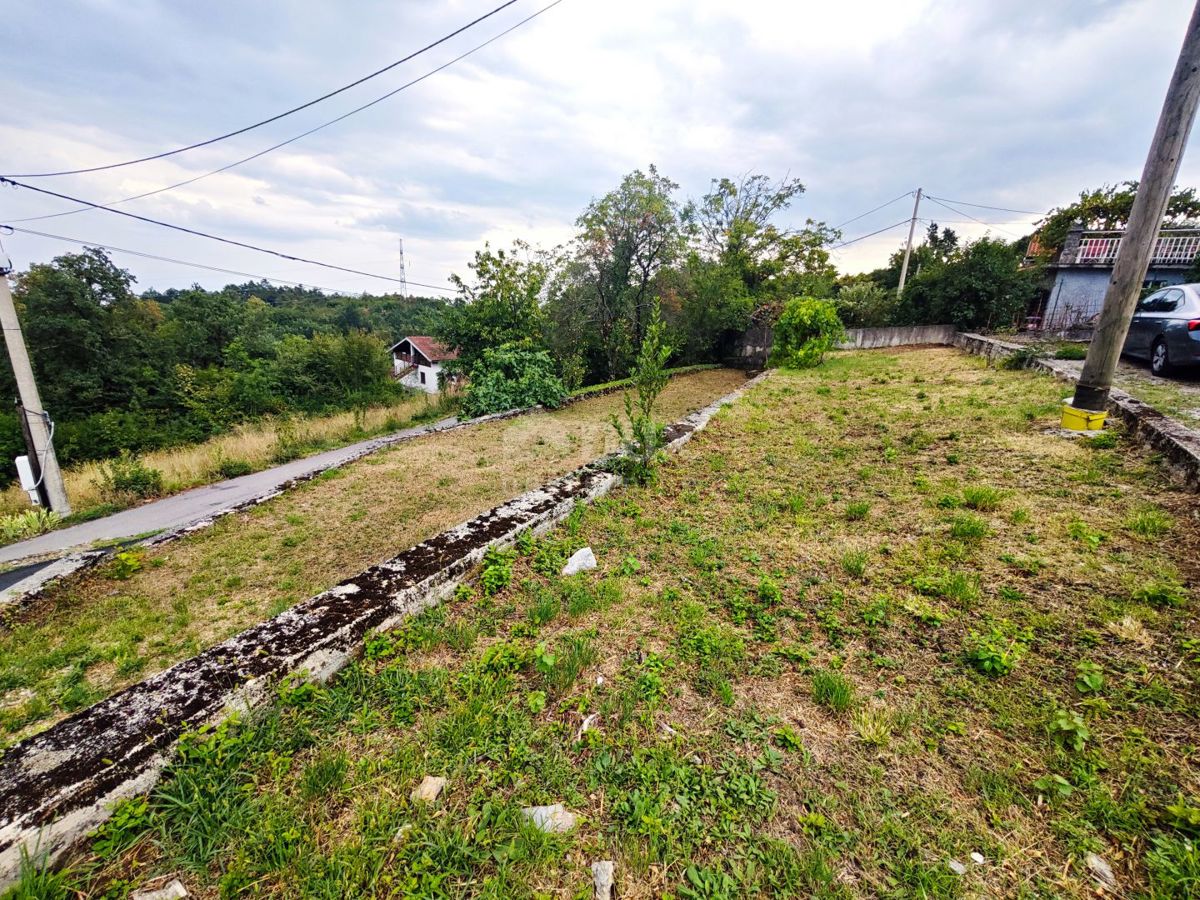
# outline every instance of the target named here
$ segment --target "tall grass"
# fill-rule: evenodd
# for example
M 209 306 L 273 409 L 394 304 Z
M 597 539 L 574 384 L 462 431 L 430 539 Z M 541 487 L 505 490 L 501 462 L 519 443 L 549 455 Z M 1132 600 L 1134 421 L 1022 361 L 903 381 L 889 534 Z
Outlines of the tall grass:
M 237 426 L 229 432 L 202 443 L 146 453 L 140 457 L 145 465 L 162 473 L 164 495 L 223 479 L 231 471 L 259 471 L 278 463 L 281 438 L 297 443 L 305 449 L 304 455 L 405 427 L 415 419 L 435 418 L 441 411 L 437 397 L 422 394 L 404 398 L 395 403 L 368 409 L 364 412 L 347 411 L 326 416 L 290 420 L 268 419 Z M 102 462 L 89 462 L 64 470 L 64 478 L 68 495 L 77 514 L 105 508 L 107 504 L 101 489 L 103 481 Z M 0 515 L 18 512 L 29 508 L 28 496 L 15 484 L 0 493 Z

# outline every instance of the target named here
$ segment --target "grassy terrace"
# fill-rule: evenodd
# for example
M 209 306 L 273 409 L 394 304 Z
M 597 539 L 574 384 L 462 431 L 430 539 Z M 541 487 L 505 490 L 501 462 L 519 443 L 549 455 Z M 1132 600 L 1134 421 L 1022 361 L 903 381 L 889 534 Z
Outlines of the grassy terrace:
M 1063 385 L 1029 372 L 996 371 L 951 350 L 840 355 L 816 371 L 775 374 L 693 440 L 648 489 L 623 489 L 510 557 L 494 557 L 473 587 L 398 631 L 369 638 L 363 658 L 327 687 L 289 683 L 265 714 L 190 737 L 168 777 L 150 798 L 124 804 L 84 858 L 36 890 L 48 898 L 73 886 L 94 897 L 179 874 L 196 896 L 590 897 L 590 862 L 615 859 L 621 897 L 1089 897 L 1085 854 L 1099 853 L 1127 896 L 1195 897 L 1200 876 L 1200 722 L 1196 499 L 1171 488 L 1151 458 L 1111 437 L 1071 441 L 1052 433 Z M 581 817 L 571 834 L 545 835 L 523 822 L 519 808 L 560 801 Z M 598 553 L 600 569 L 566 580 L 556 575 L 567 553 L 587 544 Z M 410 801 L 410 792 L 426 773 L 450 778 L 444 796 L 432 807 Z M 292 532 L 317 540 L 315 523 L 273 533 L 273 547 Z
M 332 471 L 248 512 L 225 517 L 208 529 L 146 553 L 124 555 L 100 569 L 65 581 L 22 617 L 0 630 L 0 741 L 9 742 L 248 627 L 428 537 L 615 448 L 616 440 L 607 418 L 624 402 L 620 393 L 587 398 L 554 413 L 540 413 L 421 438 L 372 455 L 352 465 Z M 673 378 L 666 391 L 664 414 L 674 419 L 729 392 L 745 379 L 741 371 L 711 370 Z

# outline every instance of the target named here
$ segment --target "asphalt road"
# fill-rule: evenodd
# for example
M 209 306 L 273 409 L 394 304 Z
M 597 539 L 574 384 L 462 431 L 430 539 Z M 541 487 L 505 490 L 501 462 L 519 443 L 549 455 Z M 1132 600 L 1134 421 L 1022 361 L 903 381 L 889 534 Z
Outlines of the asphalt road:
M 110 542 L 181 527 L 206 518 L 220 511 L 268 493 L 293 479 L 313 474 L 348 460 L 365 451 L 392 443 L 401 438 L 416 436 L 456 420 L 448 419 L 429 426 L 411 428 L 383 437 L 370 439 L 294 461 L 252 474 L 200 487 L 89 522 L 63 528 L 20 542 L 0 547 L 0 565 L 31 557 L 54 554 L 63 555 L 68 551 L 91 546 L 98 542 Z

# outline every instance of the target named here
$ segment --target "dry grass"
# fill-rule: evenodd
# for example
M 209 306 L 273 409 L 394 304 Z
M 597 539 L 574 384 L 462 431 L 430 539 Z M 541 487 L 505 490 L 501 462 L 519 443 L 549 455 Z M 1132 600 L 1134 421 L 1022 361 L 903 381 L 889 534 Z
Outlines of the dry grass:
M 1200 800 L 1200 668 L 1194 588 L 1200 576 L 1196 498 L 1173 488 L 1146 454 L 1126 444 L 1110 450 L 1059 437 L 1054 428 L 1062 385 L 1029 372 L 996 372 L 952 350 L 839 355 L 814 372 L 776 374 L 723 414 L 660 471 L 656 485 L 618 491 L 575 516 L 513 563 L 511 586 L 491 597 L 464 595 L 369 643 L 372 652 L 330 686 L 294 694 L 168 779 L 132 852 L 105 856 L 91 896 L 109 879 L 187 870 L 190 888 L 206 897 L 217 885 L 252 884 L 263 896 L 588 896 L 590 861 L 614 858 L 621 897 L 813 897 L 826 898 L 1089 897 L 1095 893 L 1082 860 L 1095 851 L 1113 865 L 1124 896 L 1193 897 L 1200 864 L 1190 841 Z M 519 827 L 517 809 L 554 801 L 582 814 L 575 833 L 549 839 Z M 985 676 L 965 652 L 993 628 L 1022 646 L 1010 673 Z M 988 530 L 960 540 L 951 531 L 969 486 L 999 490 L 999 508 L 976 512 Z M 408 793 L 425 773 L 449 776 L 447 794 L 433 812 L 409 804 Z M 1123 528 L 1132 511 L 1169 510 L 1171 530 L 1153 541 Z M 599 570 L 563 580 L 554 561 L 585 544 L 596 550 Z M 1089 732 L 1078 749 L 1051 725 L 1075 715 Z M 1154 600 L 1139 588 L 1166 579 L 1181 583 L 1172 601 Z M 842 558 L 851 547 L 868 555 L 861 574 L 846 573 Z M 848 684 L 849 707 L 816 684 Z M 332 790 L 310 789 L 330 770 L 343 773 Z M 1077 676 L 1094 666 L 1103 684 L 1081 688 Z M 204 827 L 202 850 L 179 849 Z M 868 504 L 865 516 L 846 516 L 855 502 Z
M 623 405 L 622 393 L 584 400 L 553 413 L 538 413 L 457 431 L 431 435 L 381 452 L 295 488 L 282 497 L 243 513 L 227 516 L 208 529 L 145 553 L 141 569 L 126 580 L 115 580 L 106 568 L 69 580 L 46 595 L 28 620 L 15 623 L 0 638 L 0 727 L 11 736 L 47 722 L 236 633 L 420 541 L 617 447 L 608 417 Z M 674 378 L 662 395 L 662 416 L 671 421 L 729 392 L 745 379 L 740 371 L 714 370 Z
M 246 463 L 256 472 L 274 464 L 282 430 L 302 437 L 304 443 L 317 446 L 351 442 L 394 427 L 396 422 L 405 422 L 428 408 L 431 402 L 428 394 L 405 398 L 397 403 L 369 408 L 360 419 L 351 411 L 320 417 L 303 418 L 286 425 L 274 418 L 235 427 L 232 431 L 199 444 L 145 453 L 140 457 L 146 465 L 163 473 L 164 493 L 172 493 L 223 479 L 220 468 L 223 462 L 234 461 Z M 77 513 L 101 506 L 106 502 L 100 491 L 101 463 L 91 461 L 63 471 L 67 492 Z M 0 493 L 0 516 L 29 508 L 28 496 L 16 485 L 11 485 Z

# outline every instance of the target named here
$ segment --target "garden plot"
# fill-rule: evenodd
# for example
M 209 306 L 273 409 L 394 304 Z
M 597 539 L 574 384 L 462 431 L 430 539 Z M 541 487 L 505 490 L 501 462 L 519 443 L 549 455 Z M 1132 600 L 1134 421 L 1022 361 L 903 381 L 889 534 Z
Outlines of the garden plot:
M 778 372 L 717 418 L 660 471 L 656 485 L 619 490 L 545 537 L 490 556 L 473 586 L 397 631 L 368 638 L 363 657 L 327 686 L 286 683 L 273 709 L 185 739 L 180 758 L 152 797 L 123 804 L 85 855 L 37 889 L 91 893 L 180 876 L 197 895 L 588 897 L 594 862 L 613 860 L 620 897 L 826 897 L 1089 896 L 1108 877 L 1126 895 L 1194 897 L 1200 866 L 1195 842 L 1200 824 L 1200 650 L 1193 593 L 1198 574 L 1196 496 L 1177 492 L 1147 455 L 1111 436 L 1069 441 L 1056 432 L 1062 384 L 1031 372 L 996 371 L 951 349 L 842 355 L 807 373 Z M 577 818 L 570 831 L 538 830 L 521 810 L 556 804 Z M 587 545 L 597 553 L 599 568 L 567 579 L 558 574 L 569 553 Z M 412 794 L 428 775 L 448 780 L 432 802 Z
M 224 517 L 203 531 L 147 551 L 121 554 L 99 569 L 69 579 L 52 589 L 0 632 L 0 735 L 9 742 L 273 615 L 403 549 L 616 448 L 616 439 L 608 418 L 623 406 L 621 393 L 587 398 L 554 413 L 538 413 L 420 438 L 327 473 L 253 509 Z M 746 378 L 740 371 L 712 370 L 674 378 L 664 392 L 664 414 L 674 419 L 729 392 Z

